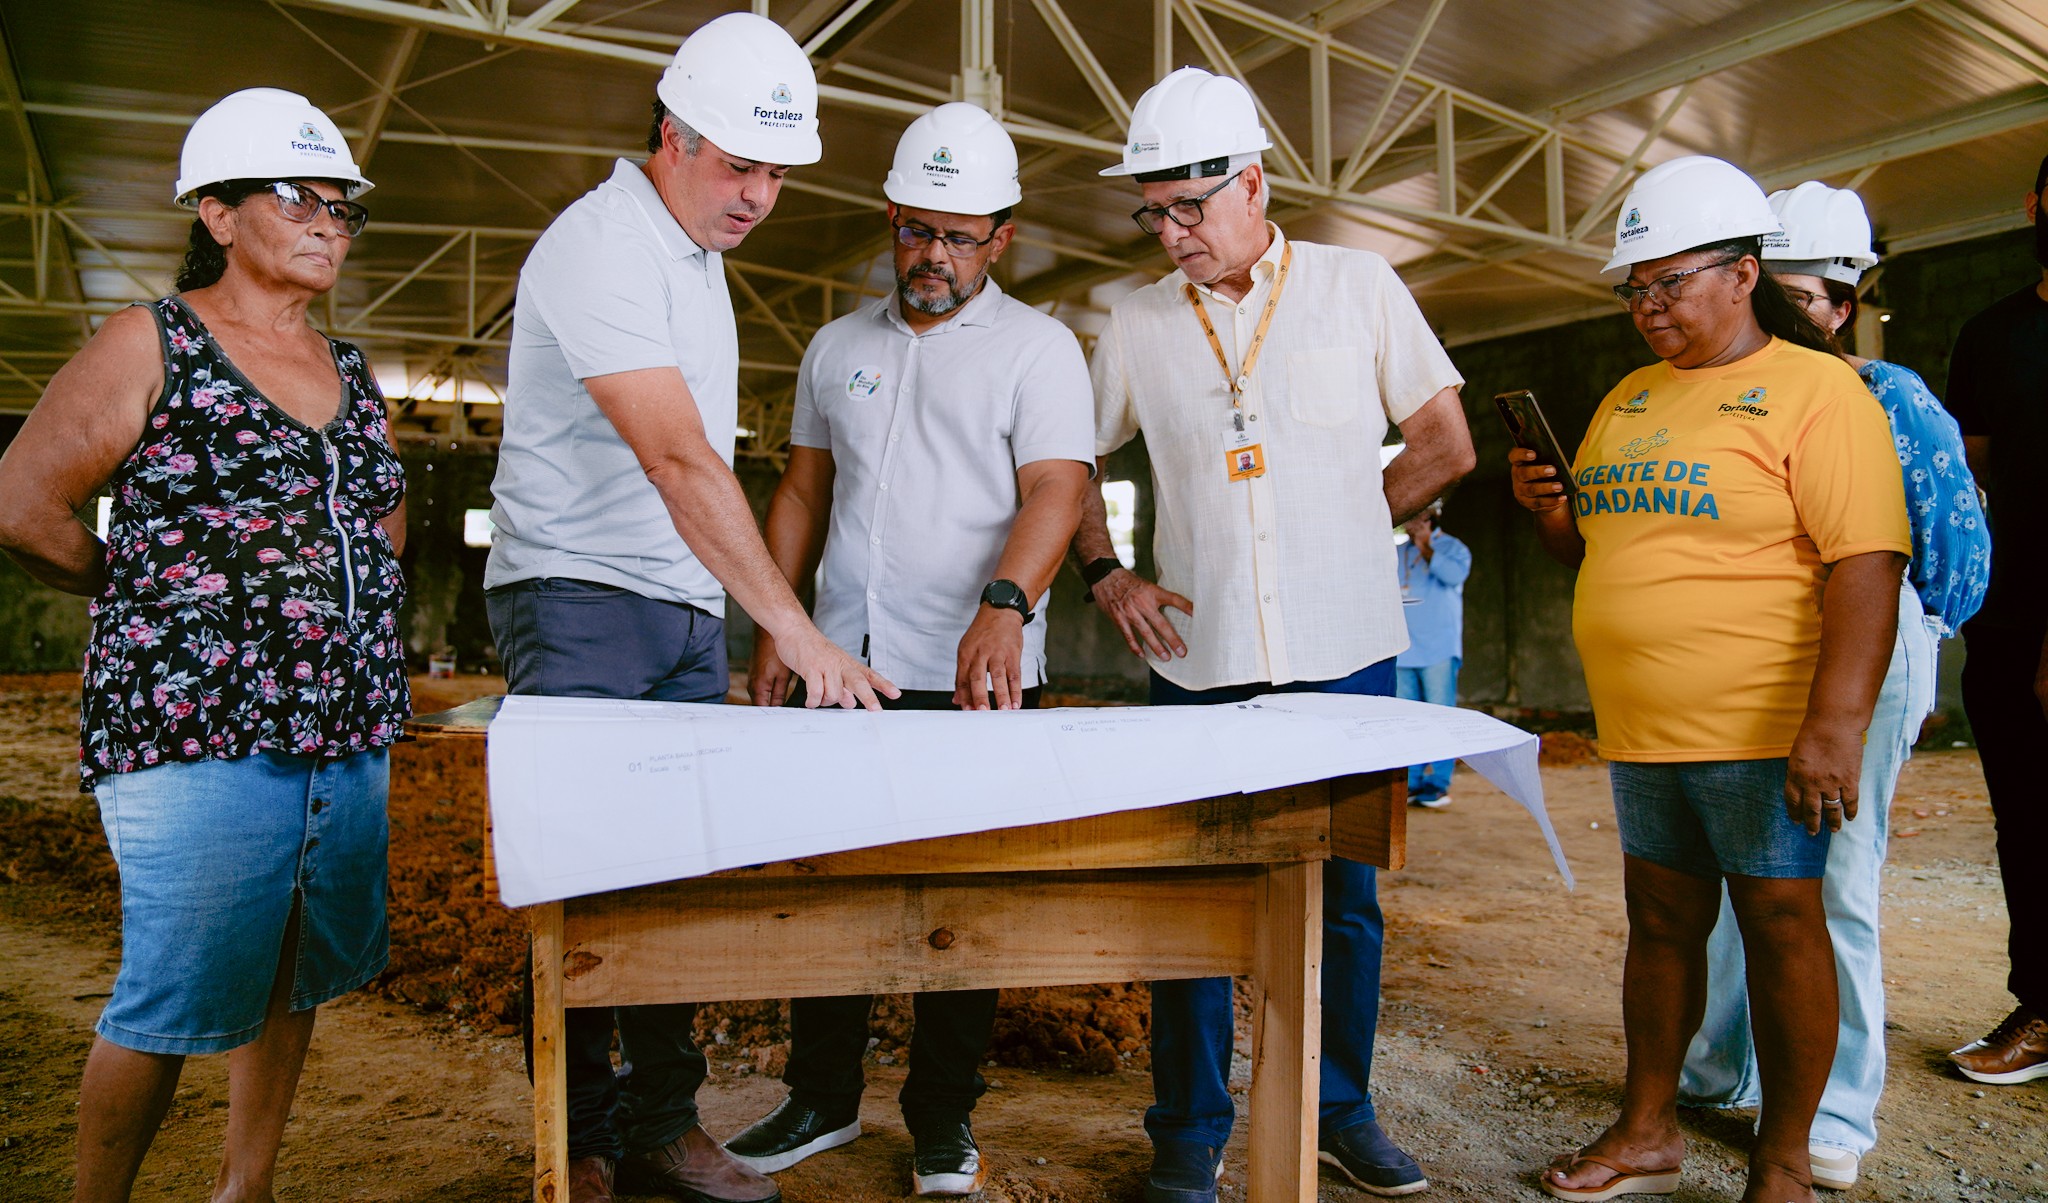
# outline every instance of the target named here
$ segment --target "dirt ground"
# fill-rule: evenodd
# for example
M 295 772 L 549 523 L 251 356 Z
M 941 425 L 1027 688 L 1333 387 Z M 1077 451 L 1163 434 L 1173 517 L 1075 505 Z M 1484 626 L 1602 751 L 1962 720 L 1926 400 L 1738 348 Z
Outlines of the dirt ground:
M 1383 1123 L 1427 1168 L 1435 1197 L 1533 1201 L 1542 1164 L 1595 1133 L 1618 1101 L 1621 1052 L 1619 976 L 1625 926 L 1605 773 L 1566 735 L 1544 773 L 1550 808 L 1580 883 L 1566 891 L 1521 809 L 1462 768 L 1450 809 L 1411 812 L 1409 868 L 1384 879 L 1389 941 L 1375 1090 Z M 450 770 L 415 760 L 394 799 L 394 968 L 377 987 L 324 1008 L 281 1160 L 279 1199 L 507 1203 L 524 1198 L 531 1139 L 508 965 L 519 953 L 516 928 L 476 899 L 475 838 Z M 1881 1143 L 1847 1200 L 2048 1200 L 2048 1083 L 1982 1089 L 1946 1070 L 1942 1052 L 1982 1033 L 2011 1005 L 2003 989 L 2005 921 L 1980 770 L 1966 749 L 1920 753 L 1901 780 L 1885 893 L 1891 1082 L 1880 1113 Z M 89 801 L 75 792 L 75 677 L 0 678 L 0 1179 L 0 1203 L 68 1199 L 77 1075 L 118 961 L 114 881 Z M 1009 993 L 976 1131 L 991 1167 L 990 1203 L 1136 1201 L 1148 1155 L 1140 1121 L 1149 1096 L 1142 987 Z M 878 1012 L 862 1140 L 780 1175 L 789 1203 L 871 1203 L 907 1195 L 909 1144 L 894 1106 L 908 1024 L 900 1000 L 884 1000 Z M 699 1023 L 715 1067 L 701 1100 L 710 1130 L 726 1136 L 775 1104 L 786 1033 L 777 1006 L 709 1011 Z M 137 1199 L 204 1199 L 225 1121 L 224 1058 L 195 1059 L 144 1171 Z M 1686 1113 L 1691 1149 L 1679 1203 L 1735 1199 L 1751 1118 L 1744 1113 Z M 453 704 L 490 683 L 422 682 L 421 709 Z M 1243 1198 L 1243 1124 L 1224 1177 L 1225 1198 Z M 1320 1198 L 1348 1203 L 1369 1197 L 1325 1176 Z

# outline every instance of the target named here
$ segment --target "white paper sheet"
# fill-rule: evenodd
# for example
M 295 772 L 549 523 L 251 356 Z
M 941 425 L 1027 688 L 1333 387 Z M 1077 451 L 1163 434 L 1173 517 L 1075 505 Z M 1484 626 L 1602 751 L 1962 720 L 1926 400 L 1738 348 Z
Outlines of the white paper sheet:
M 983 712 L 853 712 L 525 696 L 507 697 L 487 736 L 490 793 L 501 896 L 512 907 L 689 877 L 729 868 L 919 839 L 1044 823 L 1460 757 L 1515 799 L 1534 817 L 1567 884 L 1573 880 L 1544 808 L 1534 736 L 1480 713 L 1388 698 L 1322 694 L 1272 694 L 1236 705 Z

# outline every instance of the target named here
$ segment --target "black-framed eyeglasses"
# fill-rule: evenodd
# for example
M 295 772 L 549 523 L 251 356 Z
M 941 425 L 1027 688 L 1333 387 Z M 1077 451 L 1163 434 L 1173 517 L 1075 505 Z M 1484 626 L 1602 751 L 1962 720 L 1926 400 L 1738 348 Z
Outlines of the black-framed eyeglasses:
M 898 241 L 904 246 L 913 250 L 922 251 L 936 241 L 943 244 L 948 254 L 957 258 L 964 258 L 992 242 L 996 236 L 994 231 L 986 238 L 977 240 L 968 235 L 959 233 L 941 233 L 917 226 L 900 225 L 895 227 Z
M 1624 282 L 1612 286 L 1613 293 L 1624 306 L 1633 309 L 1639 300 L 1647 297 L 1662 305 L 1667 305 L 1679 299 L 1686 279 L 1703 272 L 1737 263 L 1743 256 L 1736 257 L 1659 277 L 1646 285 L 1638 286 Z
M 1806 290 L 1783 285 L 1786 295 L 1797 305 L 1803 309 L 1810 310 L 1824 302 L 1832 304 L 1830 298 L 1824 293 L 1817 294 Z
M 323 208 L 341 228 L 347 237 L 353 238 L 359 235 L 368 223 L 369 211 L 362 205 L 348 200 L 326 200 L 311 189 L 290 181 L 277 181 L 268 185 L 268 190 L 275 196 L 280 212 L 289 220 L 300 223 L 310 223 Z
M 1164 206 L 1150 205 L 1139 208 L 1130 215 L 1147 235 L 1157 235 L 1164 227 L 1164 220 L 1168 219 L 1185 229 L 1200 225 L 1204 216 L 1203 204 L 1242 175 L 1242 170 L 1227 177 L 1219 184 L 1198 196 L 1176 201 Z

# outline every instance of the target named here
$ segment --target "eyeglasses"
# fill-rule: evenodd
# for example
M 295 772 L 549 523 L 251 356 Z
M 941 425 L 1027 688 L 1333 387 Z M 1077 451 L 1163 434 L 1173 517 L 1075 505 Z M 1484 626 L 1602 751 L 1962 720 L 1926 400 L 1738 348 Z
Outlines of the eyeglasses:
M 977 240 L 965 234 L 953 233 L 942 234 L 922 227 L 902 225 L 895 227 L 898 241 L 909 249 L 921 251 L 930 246 L 935 240 L 941 242 L 949 255 L 958 258 L 970 256 L 978 249 L 989 244 L 997 236 L 994 231 L 986 238 Z
M 1817 294 L 1801 289 L 1785 286 L 1784 290 L 1787 296 L 1797 305 L 1801 308 L 1810 310 L 1816 306 L 1830 300 L 1826 294 Z
M 1157 235 L 1164 227 L 1164 220 L 1168 219 L 1185 229 L 1200 225 L 1204 217 L 1203 203 L 1233 182 L 1243 173 L 1241 169 L 1199 196 L 1176 201 L 1166 206 L 1151 205 L 1139 208 L 1130 215 L 1138 226 L 1148 235 Z
M 1624 306 L 1633 309 L 1639 300 L 1647 297 L 1661 305 L 1667 305 L 1679 299 L 1686 279 L 1702 272 L 1731 265 L 1741 260 L 1741 256 L 1662 276 L 1641 287 L 1624 282 L 1612 286 L 1613 293 Z
M 354 238 L 362 232 L 369 218 L 369 211 L 362 205 L 346 200 L 327 200 L 308 188 L 289 181 L 277 181 L 268 185 L 268 189 L 276 198 L 280 212 L 289 220 L 300 223 L 310 223 L 323 208 L 340 227 L 347 237 Z

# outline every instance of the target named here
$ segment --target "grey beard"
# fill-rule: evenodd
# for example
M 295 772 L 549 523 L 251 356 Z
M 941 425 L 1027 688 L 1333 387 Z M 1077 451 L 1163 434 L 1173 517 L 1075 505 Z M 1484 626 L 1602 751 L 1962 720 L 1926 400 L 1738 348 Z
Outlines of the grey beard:
M 934 278 L 943 279 L 949 288 L 945 296 L 933 298 L 912 292 L 910 285 L 914 276 L 898 276 L 899 297 L 905 305 L 921 313 L 932 316 L 938 316 L 950 313 L 968 301 L 977 292 L 985 273 L 975 279 L 974 286 L 963 293 L 953 279 L 924 273 L 924 278 Z

